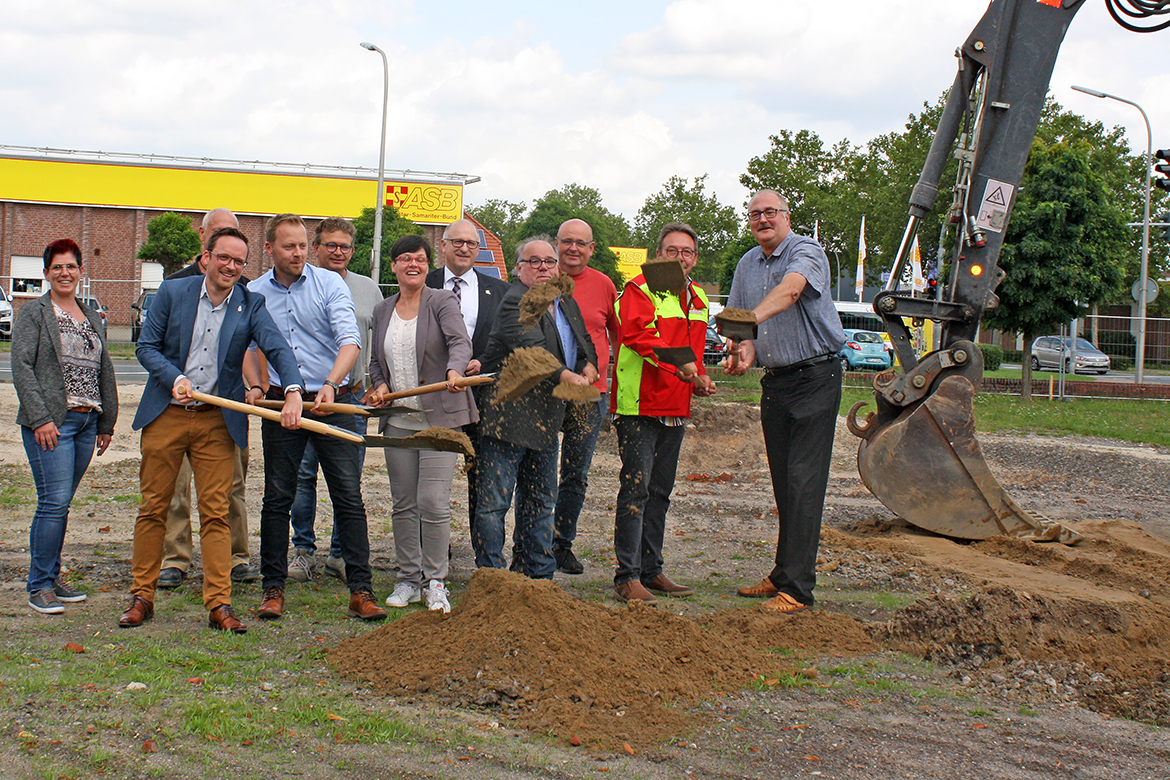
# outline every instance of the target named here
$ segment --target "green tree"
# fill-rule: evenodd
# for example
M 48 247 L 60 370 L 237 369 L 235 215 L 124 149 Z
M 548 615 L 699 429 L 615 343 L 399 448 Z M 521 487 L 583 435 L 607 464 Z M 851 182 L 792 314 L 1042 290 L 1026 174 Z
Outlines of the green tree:
M 386 285 L 396 284 L 396 279 L 391 268 L 390 248 L 397 239 L 405 235 L 424 235 L 424 228 L 398 214 L 393 206 L 387 205 L 383 207 L 380 273 L 379 284 Z M 371 271 L 371 256 L 373 245 L 375 211 L 374 207 L 364 207 L 359 217 L 352 221 L 356 231 L 354 254 L 348 269 L 361 275 L 369 276 Z
M 518 244 L 523 238 L 520 234 L 527 216 L 527 204 L 498 199 L 490 199 L 478 206 L 469 206 L 466 210 L 468 214 L 477 220 L 498 237 L 501 241 L 506 262 L 511 264 Z
M 659 192 L 649 196 L 635 217 L 633 235 L 634 243 L 653 252 L 658 232 L 665 223 L 680 221 L 689 224 L 699 234 L 699 259 L 692 275 L 698 281 L 716 281 L 720 277 L 722 253 L 727 244 L 735 239 L 741 227 L 734 208 L 722 204 L 714 193 L 707 194 L 705 185 L 708 175 L 693 178 L 693 184 L 688 185 L 686 178 L 671 176 Z
M 1048 145 L 1039 136 L 1033 144 L 999 260 L 1006 277 L 996 292 L 1000 300 L 999 306 L 984 312 L 983 321 L 987 326 L 1024 335 L 1024 392 L 1027 397 L 1031 377 L 1030 362 L 1032 338 L 1086 313 L 1090 307 L 1113 297 L 1124 283 L 1124 258 L 1129 238 L 1124 212 L 1114 201 L 1114 194 L 1089 163 L 1091 152 L 1087 143 Z
M 551 190 L 534 203 L 538 205 L 543 200 L 556 199 L 566 203 L 573 215 L 588 222 L 596 234 L 600 232 L 606 236 L 607 246 L 631 246 L 632 236 L 630 226 L 623 216 L 610 211 L 604 207 L 599 191 L 591 187 L 571 183 L 565 185 L 558 190 Z
M 520 231 L 519 240 L 538 234 L 546 234 L 554 238 L 561 224 L 569 219 L 578 218 L 587 222 L 593 230 L 595 249 L 589 265 L 610 277 L 619 288 L 625 283 L 617 269 L 617 256 L 608 247 L 612 245 L 628 246 L 629 230 L 625 225 L 626 241 L 613 241 L 608 233 L 614 216 L 625 226 L 624 218 L 610 213 L 600 206 L 600 198 L 595 190 L 572 184 L 559 190 L 551 190 L 535 202 Z M 565 195 L 566 190 L 575 197 L 574 201 L 568 200 Z M 580 193 L 593 193 L 587 198 L 582 198 Z M 508 257 L 509 263 L 513 263 L 513 257 Z
M 138 251 L 136 258 L 158 263 L 162 266 L 164 278 L 176 272 L 202 250 L 198 232 L 193 228 L 189 218 L 173 212 L 165 212 L 149 221 L 147 228 L 148 234 L 147 240 Z

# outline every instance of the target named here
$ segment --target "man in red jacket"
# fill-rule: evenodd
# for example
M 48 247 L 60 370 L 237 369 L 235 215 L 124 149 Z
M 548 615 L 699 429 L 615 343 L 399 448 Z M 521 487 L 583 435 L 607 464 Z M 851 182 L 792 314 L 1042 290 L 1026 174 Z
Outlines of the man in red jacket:
M 656 258 L 678 260 L 688 277 L 682 292 L 652 293 L 643 274 L 628 281 L 618 302 L 619 346 L 610 401 L 622 464 L 616 514 L 614 542 L 618 566 L 614 579 L 616 596 L 623 601 L 640 600 L 649 604 L 657 600 L 651 591 L 670 596 L 692 596 L 692 588 L 672 582 L 663 572 L 662 550 L 666 518 L 692 395 L 712 395 L 716 390 L 700 359 L 704 349 L 709 310 L 705 293 L 688 278 L 697 261 L 697 235 L 690 226 L 679 222 L 666 224 L 659 233 Z M 655 355 L 655 349 L 690 346 L 696 359 L 674 367 Z

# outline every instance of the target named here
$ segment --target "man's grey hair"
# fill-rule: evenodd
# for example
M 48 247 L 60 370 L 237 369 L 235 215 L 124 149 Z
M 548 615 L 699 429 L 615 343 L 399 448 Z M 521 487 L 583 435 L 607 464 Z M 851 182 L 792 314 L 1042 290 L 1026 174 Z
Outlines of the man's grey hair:
M 770 194 L 775 195 L 778 199 L 782 208 L 786 209 L 790 208 L 787 198 L 775 190 L 769 189 L 764 189 L 753 194 L 749 199 L 749 203 L 757 197 L 764 194 Z
M 202 219 L 202 227 L 205 232 L 207 230 L 213 217 L 220 215 L 225 215 L 230 217 L 235 221 L 238 229 L 238 220 L 230 209 L 223 207 L 218 207 L 207 212 Z
M 441 239 L 447 239 L 451 228 L 461 224 L 466 224 L 474 229 L 478 230 L 473 222 L 467 219 L 459 219 L 445 227 Z
M 540 241 L 546 242 L 551 246 L 555 246 L 553 238 L 546 234 L 537 234 L 525 239 L 517 246 L 516 255 L 516 265 L 518 266 L 521 260 L 524 250 L 529 244 Z
M 656 245 L 658 253 L 661 253 L 664 240 L 669 234 L 678 232 L 686 234 L 692 239 L 695 249 L 698 250 L 699 240 L 696 232 L 688 223 L 678 222 L 672 222 L 664 225 L 659 232 Z

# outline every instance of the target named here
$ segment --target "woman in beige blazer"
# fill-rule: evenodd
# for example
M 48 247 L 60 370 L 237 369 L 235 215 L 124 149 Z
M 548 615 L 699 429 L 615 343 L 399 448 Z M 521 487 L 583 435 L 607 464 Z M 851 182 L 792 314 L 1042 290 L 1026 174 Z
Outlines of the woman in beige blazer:
M 396 438 L 433 426 L 452 428 L 478 421 L 478 414 L 471 391 L 453 385 L 463 375 L 472 356 L 471 344 L 456 296 L 450 291 L 425 287 L 431 250 L 425 239 L 414 235 L 401 238 L 390 249 L 391 262 L 400 290 L 374 308 L 370 373 L 373 389 L 367 399 L 427 384 L 447 381 L 449 390 L 396 401 L 401 405 L 413 406 L 419 411 L 383 418 L 381 432 Z M 399 608 L 423 599 L 429 610 L 451 611 L 446 583 L 450 537 L 450 490 L 457 458 L 456 453 L 398 448 L 384 448 L 393 499 L 392 522 L 400 578 L 386 605 Z

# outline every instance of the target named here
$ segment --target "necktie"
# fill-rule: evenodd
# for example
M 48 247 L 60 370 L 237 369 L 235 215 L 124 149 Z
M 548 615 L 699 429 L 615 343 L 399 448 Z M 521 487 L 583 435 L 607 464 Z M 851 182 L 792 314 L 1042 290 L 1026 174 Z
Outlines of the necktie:
M 461 305 L 461 285 L 464 281 L 458 277 L 453 277 L 452 282 L 453 286 L 452 289 L 457 300 Z

